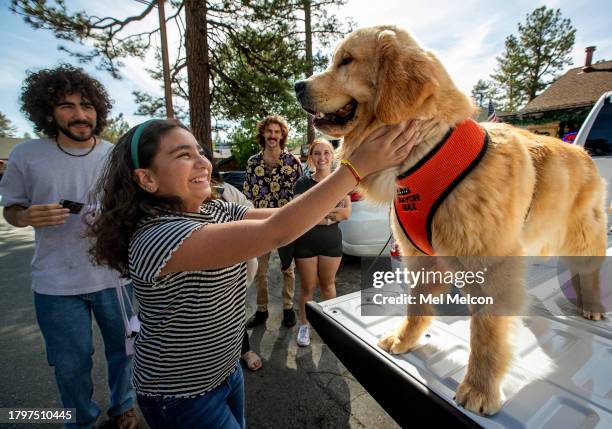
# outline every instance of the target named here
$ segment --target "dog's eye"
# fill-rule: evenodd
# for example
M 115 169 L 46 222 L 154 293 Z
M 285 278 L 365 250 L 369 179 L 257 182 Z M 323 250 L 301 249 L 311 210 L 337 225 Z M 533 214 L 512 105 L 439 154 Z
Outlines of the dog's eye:
M 354 60 L 350 57 L 346 57 L 342 59 L 340 63 L 340 66 L 344 66 L 349 64 Z

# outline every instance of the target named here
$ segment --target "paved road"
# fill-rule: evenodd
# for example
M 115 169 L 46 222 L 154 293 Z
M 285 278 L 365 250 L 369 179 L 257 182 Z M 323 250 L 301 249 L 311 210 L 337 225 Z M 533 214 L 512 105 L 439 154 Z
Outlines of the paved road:
M 314 333 L 310 347 L 298 348 L 295 342 L 297 327 L 290 329 L 281 327 L 280 290 L 281 279 L 278 257 L 274 256 L 270 263 L 271 316 L 266 325 L 253 330 L 251 337 L 252 347 L 264 358 L 264 367 L 254 374 L 245 370 L 247 427 L 254 428 L 392 428 L 398 427 L 337 359 L 326 345 Z M 0 323 L 0 408 L 61 407 L 54 381 L 52 369 L 47 365 L 43 341 L 35 319 L 30 288 L 29 264 L 33 253 L 33 235 L 31 229 L 14 229 L 1 220 L 0 225 Z M 93 374 L 95 385 L 94 398 L 104 410 L 108 405 L 108 391 L 103 356 L 103 345 L 97 327 L 94 329 L 95 347 Z M 344 261 L 337 278 L 337 287 L 339 296 L 359 289 L 360 261 L 356 258 L 349 258 Z M 254 312 L 255 290 L 250 288 L 247 295 L 247 314 Z M 0 425 L 4 427 L 22 428 L 26 425 Z M 41 425 L 45 428 L 61 427 L 58 425 Z

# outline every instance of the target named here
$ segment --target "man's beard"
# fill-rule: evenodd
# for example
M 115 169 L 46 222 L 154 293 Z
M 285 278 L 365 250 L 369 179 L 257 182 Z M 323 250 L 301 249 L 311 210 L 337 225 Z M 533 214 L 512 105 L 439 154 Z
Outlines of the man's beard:
M 69 129 L 69 128 L 65 128 L 56 122 L 56 127 L 65 135 L 71 139 L 75 141 L 84 142 L 92 138 L 94 131 L 94 125 L 87 121 L 73 121 L 68 123 L 68 127 L 72 125 L 85 124 L 91 126 L 90 131 L 87 136 L 81 136 L 73 134 Z

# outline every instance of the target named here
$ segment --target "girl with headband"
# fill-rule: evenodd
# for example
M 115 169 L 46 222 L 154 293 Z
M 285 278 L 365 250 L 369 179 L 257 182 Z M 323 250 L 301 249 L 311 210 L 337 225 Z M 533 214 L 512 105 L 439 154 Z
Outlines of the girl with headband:
M 398 165 L 405 159 L 418 138 L 416 126 L 399 125 L 381 128 L 373 133 L 324 181 L 280 209 L 254 209 L 213 198 L 210 183 L 211 165 L 195 138 L 186 127 L 174 120 L 150 120 L 132 129 L 120 139 L 108 160 L 96 188 L 100 209 L 88 231 L 96 240 L 90 252 L 97 263 L 110 266 L 132 279 L 139 304 L 139 317 L 142 325 L 136 341 L 133 379 L 139 405 L 151 429 L 173 427 L 213 427 L 244 428 L 244 386 L 239 359 L 245 320 L 246 265 L 244 261 L 291 242 L 320 221 L 364 177 L 383 169 Z

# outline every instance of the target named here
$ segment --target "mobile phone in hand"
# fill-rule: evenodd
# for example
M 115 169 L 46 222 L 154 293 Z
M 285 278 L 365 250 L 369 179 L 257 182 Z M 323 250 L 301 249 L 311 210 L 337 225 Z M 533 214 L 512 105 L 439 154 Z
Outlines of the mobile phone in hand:
M 62 199 L 59 203 L 63 208 L 65 208 L 69 209 L 69 213 L 72 214 L 79 214 L 84 206 L 84 204 L 82 203 L 76 202 L 69 200 Z

